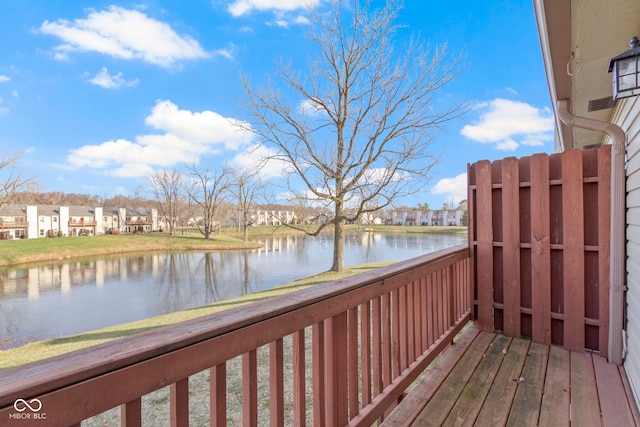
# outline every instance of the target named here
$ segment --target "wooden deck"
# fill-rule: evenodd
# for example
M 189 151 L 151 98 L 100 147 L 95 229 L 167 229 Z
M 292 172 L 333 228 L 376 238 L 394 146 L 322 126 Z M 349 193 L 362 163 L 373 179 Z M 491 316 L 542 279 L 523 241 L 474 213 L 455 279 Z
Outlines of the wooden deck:
M 428 370 L 422 379 L 384 422 L 383 426 L 525 426 L 640 426 L 640 418 L 627 384 L 624 370 L 595 354 L 571 352 L 560 347 L 538 344 L 526 339 L 513 339 L 500 334 L 480 332 L 476 326 L 470 326 L 457 338 L 455 342 Z

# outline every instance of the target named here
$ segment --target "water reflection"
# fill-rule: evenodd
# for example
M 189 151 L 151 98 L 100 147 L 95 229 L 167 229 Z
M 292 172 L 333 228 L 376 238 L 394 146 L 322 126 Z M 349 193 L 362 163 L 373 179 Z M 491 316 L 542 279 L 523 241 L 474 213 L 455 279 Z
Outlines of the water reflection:
M 86 260 L 0 270 L 0 349 L 24 344 L 29 341 L 64 336 L 221 301 L 261 290 L 327 270 L 332 262 L 332 236 L 324 235 L 314 238 L 295 236 L 281 236 L 258 240 L 265 246 L 252 251 L 194 253 L 164 253 Z M 345 265 L 388 260 L 402 260 L 466 242 L 466 237 L 457 235 L 421 235 L 362 233 L 347 236 L 345 248 Z

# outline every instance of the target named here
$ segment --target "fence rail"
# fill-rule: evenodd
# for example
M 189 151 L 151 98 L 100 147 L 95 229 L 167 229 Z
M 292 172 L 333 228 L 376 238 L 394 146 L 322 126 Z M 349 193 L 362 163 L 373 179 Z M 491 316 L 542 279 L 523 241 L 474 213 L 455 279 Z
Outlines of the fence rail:
M 16 418 L 16 398 L 28 403 L 37 398 L 46 417 L 32 422 L 38 426 L 79 426 L 81 421 L 111 408 L 121 407 L 122 426 L 140 426 L 143 418 L 141 397 L 168 386 L 170 390 L 169 411 L 172 426 L 189 426 L 189 377 L 203 371 L 210 371 L 210 425 L 221 426 L 230 423 L 228 406 L 228 362 L 237 356 L 241 356 L 242 388 L 242 424 L 281 426 L 285 424 L 325 426 L 370 425 L 390 411 L 409 385 L 452 340 L 468 321 L 471 311 L 470 248 L 462 246 L 413 259 L 359 275 L 175 325 L 160 328 L 39 362 L 0 371 L 0 420 L 22 426 L 30 424 Z M 265 386 L 259 374 L 258 352 L 268 351 L 268 373 Z M 292 381 L 285 381 L 284 371 L 292 373 Z M 266 387 L 267 393 L 257 393 Z
M 486 330 L 500 330 L 511 336 L 531 336 L 535 342 L 559 344 L 572 351 L 596 350 L 606 358 L 608 352 L 610 223 L 611 147 L 607 145 L 598 149 L 574 150 L 551 155 L 539 154 L 519 159 L 509 158 L 493 162 L 481 161 L 468 167 L 469 192 L 470 240 L 475 301 L 474 311 L 479 326 Z

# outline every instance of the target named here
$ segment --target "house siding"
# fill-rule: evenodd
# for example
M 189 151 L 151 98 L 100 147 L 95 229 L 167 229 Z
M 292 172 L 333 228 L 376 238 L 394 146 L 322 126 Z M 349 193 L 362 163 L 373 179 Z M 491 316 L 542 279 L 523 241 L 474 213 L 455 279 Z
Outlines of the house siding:
M 625 329 L 627 334 L 626 345 L 626 354 L 624 366 L 636 400 L 640 402 L 640 264 L 636 261 L 640 259 L 640 103 L 637 96 L 618 101 L 618 106 L 612 121 L 620 126 L 627 133 L 626 180 L 626 278 L 628 290 L 626 297 L 626 320 Z

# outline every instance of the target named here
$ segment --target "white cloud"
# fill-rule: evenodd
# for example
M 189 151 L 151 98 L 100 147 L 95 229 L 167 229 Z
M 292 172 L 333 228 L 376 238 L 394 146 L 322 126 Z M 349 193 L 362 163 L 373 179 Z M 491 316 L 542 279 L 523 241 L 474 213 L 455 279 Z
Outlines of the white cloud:
M 231 60 L 234 60 L 235 50 L 234 48 L 227 48 L 223 49 L 219 49 L 214 51 L 213 53 L 217 56 L 221 56 Z
M 495 144 L 496 149 L 513 151 L 521 145 L 542 146 L 553 139 L 553 115 L 548 108 L 540 109 L 523 102 L 504 99 L 496 99 L 492 101 L 478 104 L 474 107 L 474 111 L 481 111 L 480 119 L 473 125 L 465 125 L 461 131 L 462 135 L 477 142 Z
M 201 155 L 218 153 L 224 149 L 236 150 L 245 143 L 245 133 L 238 131 L 236 119 L 226 118 L 212 111 L 192 112 L 188 110 L 181 110 L 170 101 L 159 101 L 144 122 L 163 133 L 139 135 L 132 141 L 123 138 L 104 142 L 96 145 L 86 145 L 69 151 L 66 168 L 75 169 L 86 167 L 100 170 L 105 174 L 123 177 L 148 176 L 155 166 L 165 168 L 184 162 L 190 163 L 198 159 Z
M 135 86 L 139 83 L 139 79 L 130 80 L 128 81 L 122 78 L 122 73 L 120 72 L 114 75 L 110 75 L 107 69 L 103 67 L 93 78 L 89 79 L 90 82 L 96 85 L 109 89 L 118 89 L 124 87 L 131 87 Z
M 229 162 L 229 166 L 240 171 L 248 171 L 260 169 L 260 176 L 264 178 L 278 177 L 282 177 L 284 172 L 288 169 L 288 164 L 283 161 L 274 158 L 278 153 L 275 149 L 267 147 L 261 144 L 255 144 L 246 147 L 243 151 L 239 153 Z
M 93 10 L 86 19 L 77 19 L 72 22 L 62 19 L 52 22 L 46 21 L 42 23 L 39 29 L 42 33 L 56 36 L 62 39 L 64 43 L 56 47 L 54 57 L 59 60 L 67 60 L 70 53 L 78 51 L 92 51 L 123 59 L 137 59 L 167 68 L 180 61 L 206 58 L 210 56 L 195 39 L 188 36 L 180 36 L 167 24 L 156 20 L 139 11 L 110 6 L 108 10 L 98 12 Z
M 229 13 L 235 17 L 241 16 L 251 12 L 254 10 L 263 11 L 291 11 L 315 6 L 321 0 L 236 0 L 229 5 L 228 8 Z
M 12 96 L 17 97 L 15 98 L 19 97 L 19 95 L 18 90 L 14 90 L 11 92 Z
M 170 101 L 159 101 L 154 108 L 152 113 L 144 121 L 155 128 L 177 136 L 181 139 L 199 144 L 214 145 L 222 145 L 228 149 L 237 150 L 245 142 L 246 138 L 245 132 L 239 130 L 238 123 L 235 119 L 224 117 L 212 111 L 206 110 L 202 112 L 192 112 L 188 110 L 179 110 L 177 106 Z
M 310 116 L 316 116 L 321 115 L 323 111 L 320 106 L 314 101 L 309 99 L 305 99 L 298 105 L 297 109 L 298 113 L 303 115 Z
M 434 194 L 441 194 L 447 196 L 447 199 L 452 198 L 454 199 L 454 203 L 458 203 L 462 200 L 467 199 L 467 174 L 463 173 L 452 178 L 444 178 L 438 181 L 431 191 Z
M 7 82 L 11 80 L 11 78 L 5 75 L 0 75 L 0 83 Z
M 287 28 L 292 25 L 308 25 L 310 22 L 308 18 L 302 15 L 294 13 L 298 10 L 312 8 L 319 4 L 322 0 L 236 0 L 228 6 L 227 10 L 233 17 L 239 17 L 250 13 L 254 11 L 263 12 L 271 12 L 274 18 L 267 24 Z

